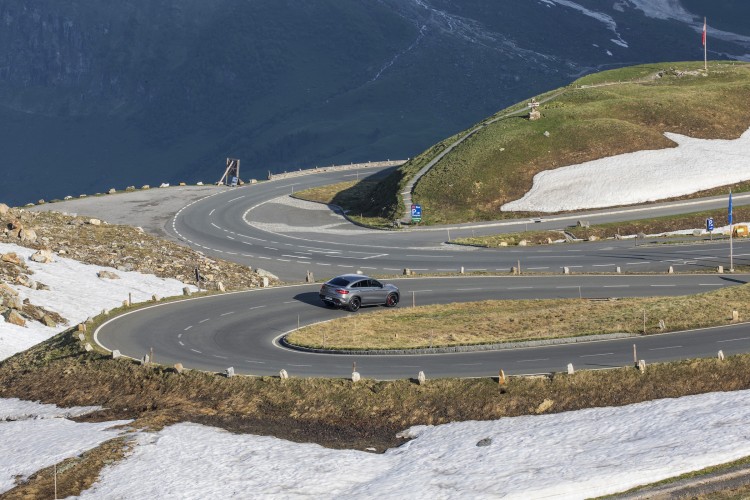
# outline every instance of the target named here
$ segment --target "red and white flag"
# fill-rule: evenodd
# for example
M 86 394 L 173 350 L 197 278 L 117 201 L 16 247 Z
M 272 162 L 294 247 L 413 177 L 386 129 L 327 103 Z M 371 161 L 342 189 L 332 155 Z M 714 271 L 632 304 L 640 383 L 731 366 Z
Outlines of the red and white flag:
M 705 46 L 706 44 L 707 27 L 706 22 L 706 18 L 704 18 L 704 24 L 702 34 L 702 45 Z

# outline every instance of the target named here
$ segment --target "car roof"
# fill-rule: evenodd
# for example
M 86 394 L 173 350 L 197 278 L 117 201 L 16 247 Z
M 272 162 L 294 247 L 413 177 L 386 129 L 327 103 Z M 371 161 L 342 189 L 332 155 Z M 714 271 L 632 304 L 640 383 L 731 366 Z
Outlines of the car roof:
M 371 279 L 370 277 L 365 275 L 359 274 L 343 274 L 345 275 L 340 275 L 336 277 L 350 279 L 348 280 L 352 281 L 360 279 Z M 331 278 L 334 279 L 336 278 Z

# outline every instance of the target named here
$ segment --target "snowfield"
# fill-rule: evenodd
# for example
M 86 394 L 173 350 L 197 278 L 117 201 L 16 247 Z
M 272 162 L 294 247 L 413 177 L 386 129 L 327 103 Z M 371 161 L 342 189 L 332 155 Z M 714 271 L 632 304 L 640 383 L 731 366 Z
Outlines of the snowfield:
M 105 468 L 95 486 L 81 494 L 83 498 L 145 499 L 266 498 L 383 498 L 444 499 L 461 498 L 576 499 L 605 495 L 750 455 L 750 434 L 746 433 L 750 415 L 750 390 L 648 402 L 617 408 L 598 408 L 566 413 L 414 427 L 404 433 L 414 439 L 381 455 L 356 450 L 332 450 L 313 444 L 298 444 L 270 437 L 233 434 L 223 430 L 190 423 L 176 424 L 154 433 L 138 432 L 134 451 L 121 462 Z M 78 424 L 58 418 L 0 423 L 0 491 L 6 491 L 14 474 L 25 475 L 117 435 L 110 427 L 124 422 Z M 0 400 L 0 416 L 8 406 L 16 404 L 15 400 Z
M 9 284 L 12 288 L 18 292 L 21 299 L 29 299 L 31 303 L 58 313 L 72 325 L 84 321 L 89 317 L 97 315 L 104 309 L 111 309 L 122 305 L 123 301 L 131 294 L 134 303 L 148 301 L 154 294 L 164 297 L 182 294 L 182 290 L 186 285 L 177 280 L 161 278 L 136 272 L 124 272 L 108 267 L 89 265 L 55 255 L 55 262 L 44 264 L 34 262 L 28 259 L 34 250 L 16 245 L 0 243 L 0 253 L 16 252 L 33 272 L 31 279 L 49 286 L 50 290 L 33 290 L 22 286 Z M 0 360 L 26 349 L 49 338 L 65 329 L 65 327 L 49 328 L 38 322 L 28 321 L 25 328 L 8 323 L 0 315 Z M 121 278 L 113 280 L 97 278 L 97 272 L 102 269 L 115 273 Z M 190 290 L 197 290 L 193 285 Z
M 634 152 L 541 172 L 535 175 L 531 190 L 520 199 L 507 203 L 500 208 L 505 211 L 555 212 L 608 207 L 641 203 L 681 196 L 716 187 L 744 181 L 750 179 L 750 129 L 735 140 L 711 140 L 697 139 L 673 133 L 664 134 L 678 145 L 674 148 Z

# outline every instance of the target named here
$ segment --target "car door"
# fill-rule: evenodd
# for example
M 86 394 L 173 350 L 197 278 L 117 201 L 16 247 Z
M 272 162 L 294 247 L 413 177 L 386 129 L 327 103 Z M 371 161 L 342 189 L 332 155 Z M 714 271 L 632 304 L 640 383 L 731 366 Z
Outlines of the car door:
M 371 279 L 369 285 L 369 293 L 371 297 L 372 304 L 384 304 L 388 291 L 380 282 L 374 279 Z

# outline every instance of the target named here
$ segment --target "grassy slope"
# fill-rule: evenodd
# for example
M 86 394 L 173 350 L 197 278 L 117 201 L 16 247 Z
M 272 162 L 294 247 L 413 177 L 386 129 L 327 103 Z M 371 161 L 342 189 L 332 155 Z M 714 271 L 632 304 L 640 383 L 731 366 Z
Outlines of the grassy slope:
M 702 138 L 737 139 L 750 125 L 750 108 L 739 104 L 750 99 L 750 65 L 734 63 L 712 63 L 709 76 L 677 75 L 669 69 L 697 70 L 703 63 L 689 62 L 643 65 L 589 75 L 571 84 L 563 95 L 541 106 L 542 119 L 534 122 L 521 118 L 507 118 L 485 127 L 440 161 L 415 187 L 414 200 L 424 205 L 424 223 L 444 223 L 503 218 L 500 205 L 521 197 L 531 187 L 533 176 L 540 171 L 639 150 L 673 147 L 673 143 L 662 135 L 667 131 Z M 403 186 L 408 178 L 451 142 L 452 138 L 438 144 L 410 161 L 382 183 L 378 190 L 378 200 L 389 205 L 394 215 L 399 209 L 393 193 Z M 644 82 L 591 88 L 576 88 L 581 86 L 642 79 Z M 649 78 L 662 70 L 667 70 L 661 78 Z
M 614 301 L 592 301 L 578 298 L 534 300 L 489 300 L 480 302 L 425 306 L 416 308 L 402 307 L 388 311 L 343 318 L 306 327 L 290 334 L 288 339 L 291 343 L 318 348 L 357 349 L 401 349 L 511 342 L 625 332 L 636 334 L 644 332 L 643 315 L 646 311 L 646 333 L 660 333 L 659 320 L 665 321 L 665 331 L 672 331 L 729 324 L 732 310 L 742 311 L 750 298 L 750 284 L 688 296 L 669 297 L 625 298 Z M 578 296 L 578 290 L 571 290 L 571 296 Z

